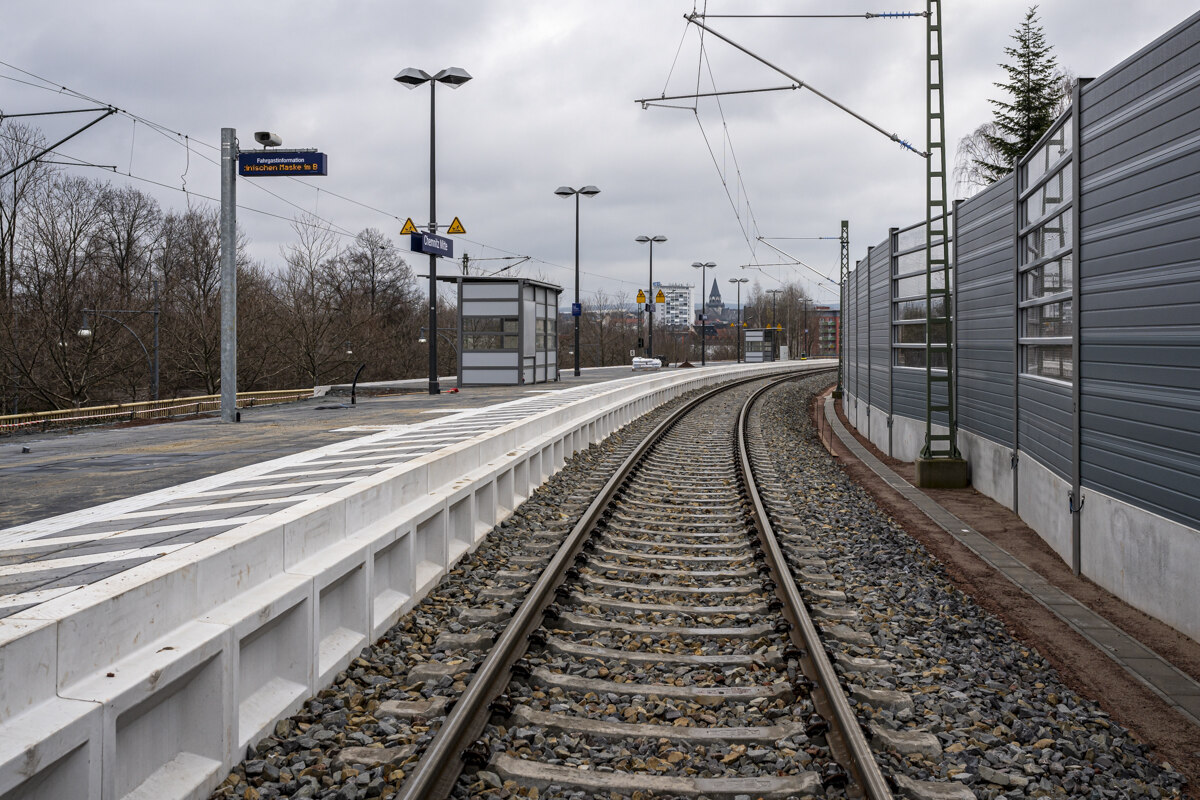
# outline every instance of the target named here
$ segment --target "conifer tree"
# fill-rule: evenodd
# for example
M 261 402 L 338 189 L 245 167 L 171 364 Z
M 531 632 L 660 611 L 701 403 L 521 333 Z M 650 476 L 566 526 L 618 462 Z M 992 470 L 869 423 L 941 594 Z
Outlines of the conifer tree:
M 1011 100 L 988 100 L 994 107 L 993 123 L 978 131 L 988 151 L 984 157 L 975 159 L 974 163 L 985 180 L 990 184 L 1010 173 L 1016 161 L 1028 151 L 1056 119 L 1064 93 L 1064 82 L 1037 16 L 1037 6 L 1032 6 L 1011 38 L 1016 44 L 1005 49 L 1012 63 L 1000 64 L 1008 75 L 1008 82 L 994 84 L 1008 94 Z

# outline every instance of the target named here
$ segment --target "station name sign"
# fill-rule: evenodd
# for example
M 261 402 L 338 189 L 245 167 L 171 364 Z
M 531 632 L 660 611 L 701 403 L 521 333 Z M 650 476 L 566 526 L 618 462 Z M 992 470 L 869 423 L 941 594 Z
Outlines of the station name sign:
M 327 176 L 327 157 L 325 153 L 305 151 L 286 151 L 270 150 L 266 151 L 240 152 L 238 156 L 238 175 L 245 177 L 284 176 Z
M 427 233 L 415 233 L 410 235 L 410 250 L 434 256 L 453 257 L 453 243 L 451 239 L 433 234 Z

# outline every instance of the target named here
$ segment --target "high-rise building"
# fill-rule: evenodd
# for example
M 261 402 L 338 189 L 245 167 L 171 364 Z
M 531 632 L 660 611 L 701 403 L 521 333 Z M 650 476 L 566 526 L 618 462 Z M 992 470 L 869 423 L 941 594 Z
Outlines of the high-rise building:
M 653 289 L 656 294 L 659 289 L 663 292 L 665 301 L 659 308 L 660 317 L 657 323 L 669 328 L 687 328 L 692 324 L 694 309 L 692 297 L 693 287 L 688 284 L 669 284 L 655 283 Z

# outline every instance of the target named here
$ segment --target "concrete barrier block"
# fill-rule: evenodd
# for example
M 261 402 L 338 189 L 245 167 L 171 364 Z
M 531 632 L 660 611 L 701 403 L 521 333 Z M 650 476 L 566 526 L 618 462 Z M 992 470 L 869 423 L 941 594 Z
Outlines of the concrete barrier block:
M 370 629 L 367 571 L 367 544 L 360 539 L 353 539 L 326 550 L 289 570 L 292 574 L 312 576 L 314 582 L 313 593 L 315 600 L 311 625 L 314 635 L 316 673 L 312 693 L 329 684 L 335 674 L 346 666 L 363 647 L 367 646 Z
M 57 623 L 51 620 L 8 618 L 0 626 L 0 723 L 4 723 L 57 696 Z
M 456 491 L 447 498 L 446 507 L 447 541 L 447 566 L 454 563 L 475 545 L 474 502 L 474 491 L 469 484 Z
M 284 541 L 284 562 L 286 570 L 303 562 L 318 553 L 343 541 L 346 537 L 346 523 L 347 505 L 355 505 L 344 496 L 330 495 L 305 502 L 293 508 L 280 512 Z
M 234 644 L 232 651 L 233 698 L 237 708 L 234 735 L 235 755 L 270 733 L 275 723 L 299 709 L 315 684 L 313 609 L 314 581 L 310 576 L 282 574 L 224 604 L 199 620 L 229 627 L 233 630 Z
M 231 653 L 234 641 L 231 628 L 209 623 L 194 622 L 181 627 L 100 672 L 60 691 L 63 697 L 99 703 L 103 711 L 101 797 L 125 800 L 150 800 L 154 798 L 203 798 L 219 783 L 232 759 L 234 712 L 232 698 Z
M 497 523 L 496 482 L 495 478 L 489 478 L 475 488 L 474 493 L 474 505 L 475 511 L 473 541 L 479 542 Z
M 0 734 L 0 797 L 27 800 L 61 800 L 65 798 L 101 800 L 102 712 L 100 704 L 55 697 L 16 717 L 11 717 Z M 9 663 L 4 661 L 6 674 Z
M 71 685 L 143 648 L 146 642 L 158 639 L 207 612 L 223 601 L 278 573 L 282 566 L 281 539 L 275 526 L 262 519 L 172 553 L 40 605 L 6 620 L 6 624 L 21 619 L 58 620 L 57 686 Z
M 395 506 L 392 495 L 394 486 L 384 473 L 340 488 L 329 494 L 343 498 L 345 511 L 344 530 L 347 536 L 352 536 L 391 513 Z
M 371 605 L 371 642 L 376 641 L 405 613 L 415 604 L 415 564 L 412 553 L 414 531 L 412 526 L 407 525 L 401 529 L 392 531 L 391 535 L 375 537 L 368 545 L 368 570 Z
M 481 443 L 468 441 L 445 447 L 428 457 L 428 481 L 431 488 L 441 487 L 453 482 L 462 476 L 479 468 L 487 459 L 481 459 Z
M 438 581 L 445 572 L 449 563 L 448 552 L 446 510 L 443 498 L 435 505 L 428 508 L 414 520 L 414 535 L 412 549 L 412 557 L 414 565 L 415 592 L 418 596 L 422 595 Z
M 518 503 L 515 496 L 514 481 L 515 467 L 511 467 L 502 471 L 496 478 L 496 494 L 495 499 L 498 519 L 506 517 L 511 514 Z

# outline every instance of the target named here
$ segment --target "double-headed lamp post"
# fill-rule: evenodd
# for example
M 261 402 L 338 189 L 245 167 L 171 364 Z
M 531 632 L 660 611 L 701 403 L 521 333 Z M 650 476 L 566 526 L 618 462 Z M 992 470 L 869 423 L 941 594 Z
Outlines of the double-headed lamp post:
M 716 268 L 715 262 L 693 262 L 691 267 L 701 269 L 702 276 L 700 288 L 701 310 L 700 318 L 701 324 L 701 337 L 702 341 L 701 354 L 702 366 L 706 366 L 706 340 L 707 306 L 704 293 L 706 280 L 706 270 L 710 268 Z
M 653 247 L 655 243 L 662 243 L 667 241 L 667 237 L 658 235 L 652 237 L 643 235 L 635 238 L 636 243 L 649 243 L 650 247 L 649 254 L 648 306 L 650 310 L 648 329 L 648 345 L 644 353 L 645 357 L 653 357 L 654 308 L 653 273 Z
M 437 234 L 436 214 L 436 179 L 435 140 L 436 120 L 435 109 L 436 83 L 442 83 L 451 88 L 457 88 L 473 78 L 464 69 L 454 67 L 441 70 L 433 76 L 418 68 L 406 68 L 395 76 L 394 80 L 411 89 L 428 82 L 431 88 L 430 103 L 430 209 L 428 229 L 430 233 Z M 436 272 L 437 256 L 429 254 L 429 329 L 437 331 L 437 281 Z M 437 371 L 437 337 L 432 335 L 429 339 L 429 394 L 440 394 Z
M 591 197 L 599 194 L 600 190 L 595 185 L 587 185 L 577 190 L 567 186 L 561 186 L 555 190 L 555 194 L 564 198 L 574 196 L 576 200 L 575 211 L 575 283 L 573 315 L 574 319 L 574 376 L 580 376 L 580 320 L 582 313 L 580 297 L 579 246 L 579 195 Z M 579 308 L 579 316 L 574 316 L 575 308 Z
M 742 331 L 741 318 L 740 289 L 741 285 L 750 281 L 748 278 L 743 277 L 741 278 L 729 278 L 728 281 L 736 285 L 737 293 L 737 311 L 736 350 L 738 363 L 742 362 L 741 349 Z

